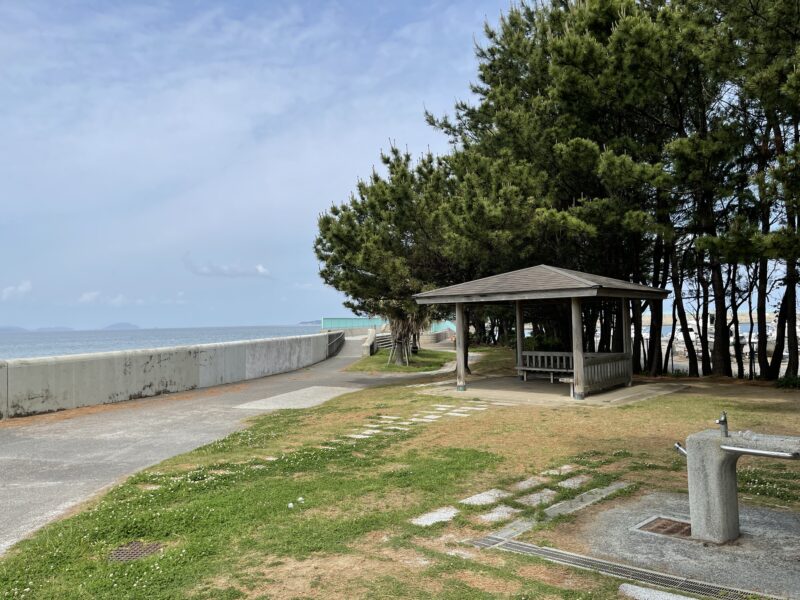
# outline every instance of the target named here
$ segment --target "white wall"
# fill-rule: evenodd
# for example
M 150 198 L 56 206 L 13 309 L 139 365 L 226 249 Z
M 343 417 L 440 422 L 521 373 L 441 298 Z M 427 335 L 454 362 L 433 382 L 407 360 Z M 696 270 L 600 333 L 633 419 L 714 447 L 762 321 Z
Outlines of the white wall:
M 0 361 L 0 413 L 3 418 L 23 416 L 85 406 L 106 404 L 252 379 L 299 369 L 326 359 L 328 355 L 328 339 L 335 334 L 322 333 L 302 336 L 177 347 Z

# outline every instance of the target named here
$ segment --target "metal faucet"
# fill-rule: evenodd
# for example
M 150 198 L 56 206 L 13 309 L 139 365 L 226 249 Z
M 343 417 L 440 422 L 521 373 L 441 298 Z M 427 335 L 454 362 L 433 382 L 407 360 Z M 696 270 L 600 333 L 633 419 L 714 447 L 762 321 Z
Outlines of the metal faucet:
M 721 436 L 725 438 L 729 437 L 728 426 L 727 414 L 724 410 L 719 418 L 714 422 L 719 425 L 720 429 Z

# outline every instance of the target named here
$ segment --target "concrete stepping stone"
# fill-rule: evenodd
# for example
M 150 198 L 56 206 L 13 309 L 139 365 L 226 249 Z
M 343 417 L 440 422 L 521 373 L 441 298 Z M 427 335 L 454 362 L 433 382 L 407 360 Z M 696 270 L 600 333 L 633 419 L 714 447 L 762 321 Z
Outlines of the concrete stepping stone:
M 379 417 L 380 419 L 396 421 L 397 420 L 401 420 L 404 418 L 399 416 L 380 415 Z
M 417 417 L 411 419 L 411 421 L 415 423 L 428 423 L 431 421 L 423 418 L 415 418 Z
M 523 511 L 506 505 L 501 504 L 488 512 L 478 515 L 478 519 L 486 523 L 494 523 L 504 521 L 509 519 Z
M 514 491 L 521 492 L 526 491 L 533 488 L 548 482 L 548 479 L 540 476 L 532 476 L 532 477 L 516 483 L 509 487 Z
M 630 486 L 625 482 L 617 482 L 602 488 L 596 488 L 583 493 L 572 499 L 563 501 L 545 509 L 547 516 L 551 518 L 565 514 L 571 514 L 605 498 L 616 492 Z
M 353 439 L 367 439 L 371 437 L 371 435 L 355 434 L 350 434 L 345 437 L 347 437 Z
M 511 539 L 530 531 L 536 524 L 535 520 L 528 518 L 520 518 L 522 519 L 517 519 L 508 524 L 501 529 L 493 533 L 492 535 L 503 539 Z
M 483 506 L 493 504 L 503 499 L 512 495 L 511 493 L 504 490 L 494 488 L 483 492 L 479 493 L 464 499 L 460 500 L 461 504 L 476 506 Z
M 692 600 L 688 596 L 657 590 L 650 588 L 624 583 L 618 589 L 620 597 L 635 600 Z
M 429 421 L 433 421 L 437 420 L 441 418 L 441 415 L 428 415 L 430 416 L 423 417 L 423 419 Z
M 466 406 L 459 410 L 483 411 L 488 409 L 488 407 L 474 406 Z
M 573 471 L 578 468 L 574 465 L 567 464 L 557 468 L 547 470 L 542 472 L 541 475 L 548 476 L 563 475 Z
M 377 429 L 366 429 L 360 432 L 360 433 L 364 435 L 373 435 L 379 433 L 381 433 L 381 430 Z
M 411 523 L 419 526 L 426 527 L 439 523 L 451 521 L 460 511 L 454 507 L 448 506 L 424 514 L 410 520 Z
M 411 421 L 407 420 L 405 421 L 398 421 L 394 422 L 394 425 L 411 425 L 414 423 Z
M 446 409 L 455 408 L 456 406 L 457 405 L 441 404 L 435 404 L 434 407 L 438 409 L 438 408 L 442 408 Z
M 399 431 L 407 431 L 411 430 L 407 427 L 395 426 L 390 426 L 385 428 L 385 429 Z
M 545 489 L 519 498 L 515 501 L 528 506 L 535 507 L 551 502 L 558 493 L 553 490 L 549 489 Z
M 455 411 L 451 412 L 445 413 L 445 416 L 466 417 L 472 416 L 471 415 L 471 413 L 456 412 Z
M 581 487 L 591 480 L 591 476 L 587 475 L 578 475 L 560 482 L 557 485 L 560 487 L 568 489 L 577 489 Z
M 330 446 L 320 445 L 315 447 L 318 449 L 325 450 L 334 450 L 337 448 Z

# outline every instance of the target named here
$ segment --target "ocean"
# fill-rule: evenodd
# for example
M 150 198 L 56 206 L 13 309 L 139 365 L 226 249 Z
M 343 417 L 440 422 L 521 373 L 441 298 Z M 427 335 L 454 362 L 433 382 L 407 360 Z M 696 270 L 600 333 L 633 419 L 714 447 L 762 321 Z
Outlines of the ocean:
M 278 325 L 272 326 L 212 327 L 194 328 L 117 330 L 75 331 L 0 331 L 0 359 L 24 358 L 50 356 L 189 345 L 313 334 L 320 331 L 319 325 Z

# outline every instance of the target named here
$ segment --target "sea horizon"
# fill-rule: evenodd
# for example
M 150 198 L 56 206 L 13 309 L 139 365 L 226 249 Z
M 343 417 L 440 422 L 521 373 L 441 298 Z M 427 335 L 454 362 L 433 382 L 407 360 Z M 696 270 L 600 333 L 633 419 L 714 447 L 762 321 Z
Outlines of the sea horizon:
M 320 324 L 291 324 L 286 325 L 195 327 L 115 329 L 77 330 L 0 330 L 0 360 L 46 357 L 89 353 L 144 349 L 251 340 L 312 334 L 320 331 Z

